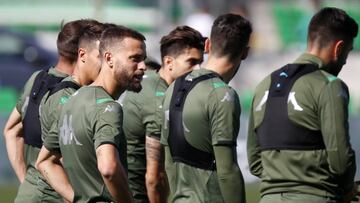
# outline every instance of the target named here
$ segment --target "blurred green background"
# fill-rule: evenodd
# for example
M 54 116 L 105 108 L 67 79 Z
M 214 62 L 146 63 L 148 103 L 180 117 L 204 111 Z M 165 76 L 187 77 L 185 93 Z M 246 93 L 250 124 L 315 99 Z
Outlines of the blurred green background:
M 103 22 L 108 22 L 125 25 L 138 30 L 146 36 L 147 49 L 148 55 L 160 61 L 159 44 L 160 38 L 176 26 L 186 24 L 198 29 L 204 36 L 208 36 L 213 19 L 221 14 L 229 12 L 241 14 L 249 18 L 253 25 L 254 30 L 251 41 L 251 48 L 249 57 L 243 62 L 239 71 L 230 84 L 238 91 L 242 107 L 241 124 L 237 148 L 238 154 L 238 162 L 247 183 L 246 190 L 248 203 L 254 203 L 259 201 L 258 180 L 249 173 L 246 154 L 246 139 L 248 119 L 247 113 L 250 107 L 254 90 L 258 82 L 268 74 L 286 63 L 291 62 L 304 51 L 306 44 L 307 25 L 312 15 L 320 8 L 326 6 L 333 6 L 344 9 L 360 24 L 360 1 L 356 0 L 215 0 L 79 0 L 75 1 L 67 0 L 58 1 L 54 0 L 0 0 L 0 148 L 0 203 L 12 202 L 16 194 L 18 183 L 9 163 L 2 134 L 3 128 L 9 114 L 14 107 L 24 84 L 29 76 L 35 71 L 47 67 L 56 62 L 56 37 L 62 23 L 81 18 L 93 18 Z M 360 131 L 360 84 L 357 79 L 360 74 L 360 36 L 354 41 L 354 51 L 350 54 L 347 63 L 339 76 L 348 84 L 351 93 L 350 110 L 350 122 L 351 140 L 357 155 L 357 163 L 360 163 L 360 139 L 357 135 Z M 357 179 L 360 179 L 358 166 Z

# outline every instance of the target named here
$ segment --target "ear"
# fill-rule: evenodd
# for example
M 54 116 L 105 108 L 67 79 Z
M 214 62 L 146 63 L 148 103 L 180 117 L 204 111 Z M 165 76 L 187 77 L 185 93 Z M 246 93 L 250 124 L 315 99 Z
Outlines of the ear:
M 242 60 L 246 59 L 248 55 L 250 47 L 247 46 L 242 52 L 241 59 Z
M 84 63 L 86 60 L 86 50 L 82 48 L 79 48 L 78 51 L 78 58 Z
M 113 66 L 113 58 L 112 53 L 107 51 L 107 52 L 104 53 L 104 60 L 111 69 Z
M 207 53 L 208 54 L 210 50 L 211 46 L 210 38 L 207 38 L 205 41 L 204 53 Z
M 174 59 L 172 56 L 166 55 L 168 56 L 164 56 L 163 60 L 164 66 L 170 70 L 171 71 L 173 67 L 173 63 Z
M 336 41 L 334 45 L 333 52 L 334 59 L 337 60 L 344 50 L 344 47 L 345 45 L 343 40 L 338 40 L 340 41 Z

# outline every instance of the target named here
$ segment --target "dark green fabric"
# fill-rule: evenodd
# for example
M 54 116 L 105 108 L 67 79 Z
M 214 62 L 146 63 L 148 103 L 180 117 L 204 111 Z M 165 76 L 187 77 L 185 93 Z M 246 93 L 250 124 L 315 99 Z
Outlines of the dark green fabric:
M 308 194 L 294 193 L 277 193 L 273 194 L 268 194 L 263 197 L 262 198 L 260 202 L 261 203 L 344 203 L 341 201 L 335 200 L 327 197 L 323 197 L 315 195 Z
M 304 54 L 297 59 L 295 63 L 308 63 L 317 64 L 320 68 L 319 70 L 303 76 L 297 80 L 291 90 L 294 94 L 294 98 L 288 102 L 288 115 L 290 120 L 296 124 L 312 130 L 321 130 L 326 149 L 322 150 L 296 151 L 298 150 L 278 150 L 260 151 L 257 139 L 256 128 L 261 124 L 264 114 L 266 106 L 266 97 L 270 82 L 270 76 L 267 77 L 257 86 L 250 114 L 248 140 L 248 157 L 250 169 L 252 174 L 261 178 L 260 191 L 262 195 L 285 192 L 311 194 L 324 197 L 341 197 L 352 188 L 355 171 L 355 155 L 349 143 L 348 114 L 348 107 L 349 97 L 346 84 L 336 77 L 321 69 L 321 60 L 309 54 Z
M 63 106 L 74 92 L 76 91 L 75 89 L 68 87 L 70 88 L 65 88 L 58 91 L 49 97 L 47 92 L 41 101 L 40 116 L 42 134 L 43 144 L 48 150 L 53 151 L 60 152 L 59 142 L 58 129 L 58 123 L 61 110 Z M 76 83 L 72 77 L 73 76 L 69 76 L 62 81 L 70 81 Z
M 143 77 L 142 86 L 142 90 L 138 93 L 128 91 L 122 103 L 123 104 L 124 120 L 124 131 L 127 141 L 127 148 L 128 174 L 129 186 L 132 191 L 135 202 L 148 202 L 145 180 L 146 166 L 145 143 L 145 136 L 148 135 L 160 139 L 161 128 L 162 106 L 164 96 L 168 85 L 155 71 L 147 71 Z
M 63 105 L 59 120 L 59 138 L 60 148 L 63 158 L 63 165 L 75 192 L 74 202 L 88 202 L 93 200 L 108 202 L 113 201 L 111 196 L 107 189 L 97 166 L 96 149 L 103 144 L 112 144 L 118 149 L 120 160 L 126 170 L 126 141 L 122 129 L 122 110 L 120 104 L 114 101 L 108 93 L 103 88 L 94 86 L 88 86 L 81 88 L 71 96 L 69 100 Z
M 221 148 L 225 148 L 225 151 L 233 151 L 236 147 L 236 142 L 239 130 L 240 105 L 238 96 L 236 92 L 219 78 L 218 77 L 199 82 L 189 93 L 184 104 L 183 117 L 184 134 L 186 139 L 189 144 L 198 149 L 213 154 L 215 149 L 219 149 L 219 154 L 221 154 Z M 173 161 L 169 149 L 168 141 L 169 133 L 169 108 L 174 86 L 172 84 L 167 91 L 164 102 L 164 123 L 162 129 L 161 142 L 165 147 L 165 165 L 171 192 L 172 202 L 243 202 L 245 199 L 244 185 L 242 175 L 237 163 L 236 153 L 227 153 L 227 157 L 221 157 L 222 160 L 215 164 L 220 171 L 212 171 L 199 169 L 182 163 Z M 190 80 L 203 75 L 211 73 L 211 71 L 204 69 L 192 71 L 185 79 Z M 226 165 L 218 166 L 222 163 L 226 163 Z M 229 172 L 227 175 L 223 172 Z
M 34 198 L 36 199 L 35 202 L 41 198 L 45 199 L 49 197 L 51 201 L 56 202 L 56 197 L 60 202 L 60 198 L 57 193 L 53 190 L 49 184 L 47 184 L 42 176 L 35 168 L 35 163 L 37 159 L 40 149 L 29 145 L 25 144 L 24 149 L 24 154 L 27 171 L 26 177 L 27 181 L 24 181 L 25 186 L 20 185 L 19 191 L 17 196 L 24 201 L 30 201 Z M 37 74 L 41 71 L 37 71 L 31 76 L 25 85 L 23 92 L 20 97 L 17 103 L 16 108 L 21 115 L 22 119 L 24 119 L 29 100 L 29 96 Z M 49 68 L 49 74 L 59 77 L 66 77 L 67 75 L 58 71 L 54 68 Z M 32 183 L 32 186 L 28 185 Z

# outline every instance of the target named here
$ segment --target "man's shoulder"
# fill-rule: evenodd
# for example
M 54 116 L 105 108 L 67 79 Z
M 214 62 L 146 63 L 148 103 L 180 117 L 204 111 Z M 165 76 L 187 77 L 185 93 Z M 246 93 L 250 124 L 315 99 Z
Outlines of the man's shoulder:
M 55 104 L 61 104 L 59 105 L 66 103 L 68 99 L 76 90 L 72 87 L 63 87 L 63 88 L 55 92 L 51 93 L 51 95 L 49 95 L 51 91 L 48 91 L 44 96 L 42 100 L 43 100 L 43 103 L 52 105 Z M 66 78 L 62 80 L 62 82 L 65 81 L 75 82 L 69 77 Z M 59 84 L 60 86 L 61 82 L 54 86 L 55 89 Z
M 92 93 L 92 92 L 90 92 L 90 95 L 89 96 L 93 96 L 94 100 L 92 101 L 94 102 L 93 104 L 96 109 L 102 111 L 102 110 L 105 112 L 118 112 L 122 111 L 121 109 L 121 105 L 110 96 L 103 88 L 99 87 L 94 87 L 93 89 L 93 95 L 91 95 Z M 91 86 L 88 90 L 92 91 L 91 90 Z
M 29 78 L 24 88 L 24 89 L 28 88 L 32 88 L 33 85 L 37 76 L 41 73 L 40 72 L 44 71 L 43 70 L 39 70 L 39 71 L 34 72 Z
M 93 86 L 84 86 L 72 93 L 68 100 L 64 105 L 64 107 L 69 108 L 87 107 L 88 109 L 92 109 L 105 104 L 108 103 L 115 103 L 119 104 L 101 87 Z
M 322 77 L 322 81 L 323 79 L 326 83 L 330 83 L 341 84 L 346 85 L 345 82 L 336 76 L 333 75 L 323 70 L 320 70 L 319 72 L 321 75 Z
M 152 100 L 154 100 L 158 97 L 162 97 L 165 96 L 165 92 L 167 88 L 167 86 L 161 78 L 157 73 L 153 73 L 149 74 L 145 74 L 142 83 L 142 89 L 139 93 L 128 91 L 126 93 L 123 104 L 124 103 L 125 104 L 128 102 L 139 103 L 143 103 L 145 104 Z
M 109 112 L 111 114 L 115 113 L 115 115 L 122 115 L 122 109 L 120 104 L 116 101 L 108 94 L 107 94 L 103 88 L 91 86 L 81 88 L 71 95 L 67 102 L 63 106 L 61 114 L 69 113 L 75 115 L 79 117 L 85 117 L 91 120 L 100 116 L 107 116 Z
M 68 74 L 65 73 L 60 71 L 54 67 L 50 67 L 47 71 L 49 75 L 51 75 L 57 77 L 65 78 L 68 77 Z
M 226 83 L 215 73 L 211 71 L 204 69 L 199 69 L 201 70 L 196 70 L 192 71 L 189 75 L 186 76 L 185 80 L 189 81 L 193 81 L 202 76 L 207 75 L 213 75 L 213 77 L 205 78 L 197 84 L 196 83 L 197 88 L 194 88 L 194 91 L 198 91 L 199 94 L 208 94 L 213 91 L 219 91 L 219 92 L 223 91 L 227 91 L 232 88 Z

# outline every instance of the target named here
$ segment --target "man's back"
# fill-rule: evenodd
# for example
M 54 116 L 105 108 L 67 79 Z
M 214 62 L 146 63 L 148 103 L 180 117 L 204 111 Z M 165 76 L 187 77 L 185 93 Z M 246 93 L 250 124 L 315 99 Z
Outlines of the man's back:
M 314 136 L 311 141 L 315 140 L 316 132 L 320 132 L 320 139 L 324 146 L 320 148 L 315 147 L 311 148 L 307 147 L 304 143 L 295 143 L 302 146 L 292 147 L 276 146 L 272 149 L 263 147 L 268 143 L 261 144 L 261 126 L 265 121 L 267 103 L 270 99 L 269 91 L 271 80 L 269 76 L 264 79 L 258 86 L 254 97 L 249 126 L 248 149 L 248 154 L 251 172 L 262 179 L 261 186 L 261 195 L 288 192 L 311 194 L 319 196 L 337 198 L 347 190 L 352 187 L 352 178 L 355 172 L 355 165 L 354 154 L 351 148 L 349 148 L 349 140 L 347 118 L 348 90 L 345 84 L 338 78 L 320 69 L 313 72 L 304 75 L 297 79 L 286 96 L 287 102 L 287 107 L 284 107 L 275 114 L 271 114 L 271 119 L 277 119 L 280 111 L 287 112 L 287 116 L 290 122 L 301 129 L 310 130 L 315 133 L 309 135 Z M 321 61 L 317 58 L 307 54 L 303 54 L 295 63 L 311 64 L 322 67 Z M 293 137 L 295 132 L 283 136 L 295 140 L 304 140 L 305 133 L 301 133 L 301 137 Z M 283 126 L 272 126 L 275 128 L 288 128 L 287 124 L 283 123 Z M 275 135 L 270 139 L 275 139 Z
M 189 144 L 199 153 L 204 153 L 214 157 L 213 145 L 223 144 L 228 145 L 235 145 L 239 127 L 240 106 L 236 92 L 232 89 L 218 77 L 214 77 L 200 82 L 189 92 L 184 104 L 182 120 L 185 140 Z M 171 135 L 169 128 L 169 114 L 171 114 L 170 103 L 174 93 L 174 84 L 169 87 L 166 94 L 164 103 L 165 119 L 164 121 L 161 142 L 165 147 L 166 158 L 165 165 L 173 200 L 173 202 L 224 202 L 219 186 L 217 174 L 215 167 L 215 162 L 213 162 L 213 169 L 203 169 L 189 164 L 192 158 L 195 154 L 180 155 L 175 157 L 173 153 L 170 153 L 173 147 L 169 141 L 169 137 L 178 135 Z M 200 76 L 214 73 L 208 70 L 200 69 L 190 73 L 185 79 L 189 81 L 194 80 Z M 184 152 L 181 146 L 179 150 Z M 204 160 L 197 160 L 200 162 Z

